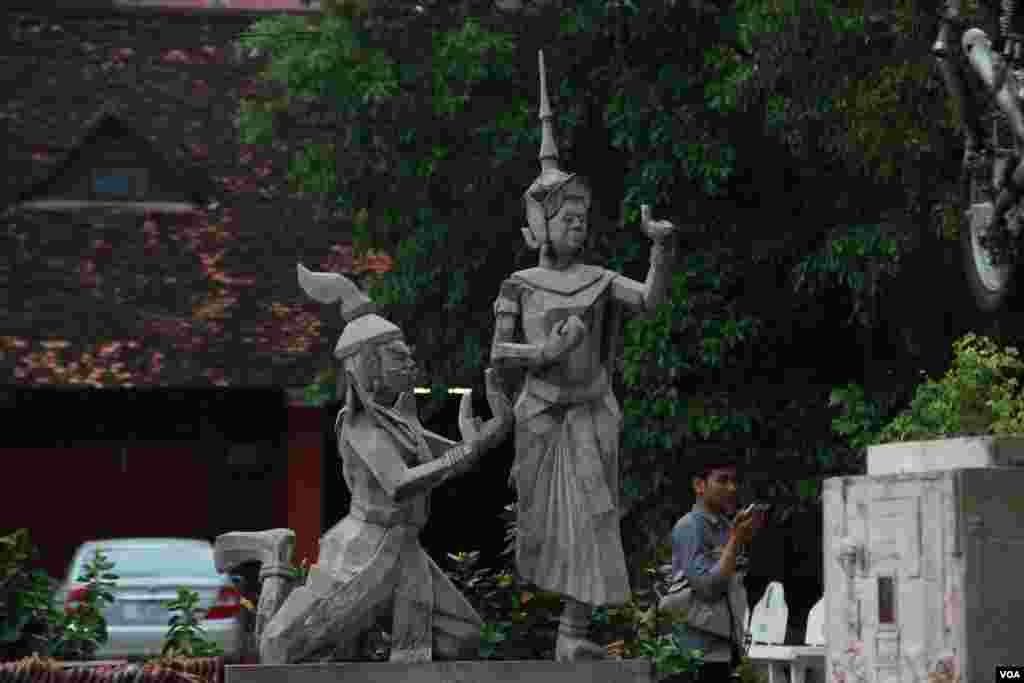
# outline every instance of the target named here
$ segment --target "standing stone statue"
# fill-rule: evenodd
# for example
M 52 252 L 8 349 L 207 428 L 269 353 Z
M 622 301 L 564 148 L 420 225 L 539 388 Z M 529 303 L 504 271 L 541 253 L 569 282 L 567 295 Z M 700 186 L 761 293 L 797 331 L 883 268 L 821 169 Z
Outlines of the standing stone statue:
M 460 405 L 459 428 L 464 441 L 459 445 L 424 428 L 418 420 L 414 394 L 415 363 L 398 327 L 374 312 L 373 303 L 343 276 L 331 273 L 313 273 L 299 265 L 299 281 L 309 296 L 325 304 L 342 300 L 342 312 L 347 324 L 334 352 L 343 363 L 348 385 L 346 403 L 337 418 L 336 428 L 343 475 L 352 496 L 349 514 L 321 537 L 318 562 L 311 567 L 306 584 L 291 591 L 264 628 L 259 645 L 262 664 L 292 663 L 316 658 L 355 659 L 361 635 L 371 628 L 378 616 L 392 614 L 392 662 L 432 661 L 434 652 L 444 658 L 476 658 L 482 621 L 476 611 L 420 546 L 418 535 L 428 519 L 430 490 L 467 469 L 485 452 L 499 443 L 513 426 L 512 406 L 501 390 L 495 370 L 486 371 L 487 397 L 494 417 L 484 423 L 471 416 L 470 394 L 464 394 Z
M 651 222 L 648 207 L 642 206 L 643 229 L 653 241 L 647 282 L 643 284 L 601 267 L 578 262 L 587 236 L 587 215 L 592 194 L 582 178 L 559 170 L 546 89 L 543 56 L 540 52 L 541 173 L 524 195 L 528 224 L 522 231 L 529 247 L 540 250 L 540 266 L 516 272 L 504 281 L 494 307 L 496 326 L 491 355 L 493 367 L 526 369 L 526 378 L 515 408 L 515 459 L 511 475 L 517 490 L 518 537 L 515 562 L 521 576 L 541 589 L 564 595 L 567 601 L 560 622 L 555 656 L 558 661 L 607 657 L 606 650 L 586 638 L 594 605 L 624 605 L 630 592 L 620 530 L 618 448 L 622 419 L 610 382 L 618 323 L 617 306 L 637 311 L 651 311 L 666 298 L 670 277 L 664 245 L 676 229 L 667 221 Z

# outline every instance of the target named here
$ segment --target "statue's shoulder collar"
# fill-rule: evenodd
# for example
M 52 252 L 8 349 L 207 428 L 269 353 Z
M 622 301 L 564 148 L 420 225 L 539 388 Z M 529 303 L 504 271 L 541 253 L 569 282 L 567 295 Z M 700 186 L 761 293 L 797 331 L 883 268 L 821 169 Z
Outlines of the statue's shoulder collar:
M 590 287 L 602 280 L 609 280 L 615 273 L 598 266 L 581 264 L 568 271 L 557 271 L 540 267 L 535 267 L 518 271 L 513 274 L 511 278 L 524 282 L 532 287 L 565 295 L 572 295 Z

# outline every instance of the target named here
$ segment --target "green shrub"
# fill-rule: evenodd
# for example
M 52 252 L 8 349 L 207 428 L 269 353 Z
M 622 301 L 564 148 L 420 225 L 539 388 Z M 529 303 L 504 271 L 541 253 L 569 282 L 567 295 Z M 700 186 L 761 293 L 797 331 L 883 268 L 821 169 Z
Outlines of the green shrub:
M 199 623 L 202 610 L 198 608 L 199 597 L 196 592 L 181 586 L 177 591 L 177 598 L 162 604 L 174 613 L 168 622 L 169 627 L 161 653 L 163 657 L 218 657 L 224 654 L 219 645 L 206 639 L 204 630 Z
M 507 558 L 504 566 L 496 569 L 478 568 L 480 552 L 474 551 L 447 555 L 454 565 L 447 574 L 484 620 L 480 653 L 483 658 L 508 659 L 551 659 L 554 654 L 558 621 L 564 602 L 558 594 L 538 591 L 524 583 Z M 595 642 L 614 644 L 610 647 L 626 658 L 651 657 L 659 674 L 696 673 L 701 663 L 701 652 L 684 650 L 678 634 L 660 637 L 658 633 L 677 627 L 682 616 L 657 610 L 658 594 L 653 587 L 634 591 L 625 605 L 613 608 L 598 607 L 592 615 L 592 636 Z M 671 545 L 664 543 L 657 548 L 656 557 L 644 568 L 654 581 L 663 581 L 666 577 L 658 575 L 658 568 L 671 559 Z
M 1021 381 L 1024 376 L 1024 365 L 1016 348 L 999 346 L 989 338 L 968 334 L 953 343 L 954 357 L 952 366 L 940 381 L 928 380 L 918 387 L 909 407 L 884 427 L 879 438 L 881 442 L 931 439 L 980 434 L 1024 434 L 1024 397 L 1021 393 Z
M 540 592 L 522 583 L 507 558 L 500 567 L 491 569 L 478 567 L 480 551 L 448 553 L 452 566 L 447 575 L 477 611 L 484 622 L 481 634 L 480 657 L 487 659 L 549 659 L 554 657 L 554 641 L 557 630 L 557 621 L 562 608 L 561 597 L 552 593 Z
M 21 529 L 0 538 L 0 660 L 15 660 L 37 653 L 43 656 L 50 656 L 60 623 L 60 612 L 52 605 L 57 582 L 41 570 L 30 568 L 30 563 L 38 559 L 38 551 L 32 543 L 27 529 Z
M 884 419 L 879 405 L 865 397 L 863 388 L 855 383 L 836 388 L 830 393 L 829 405 L 841 407 L 841 413 L 832 420 L 832 430 L 846 440 L 851 447 L 858 450 L 874 444 L 914 440 L 924 440 L 983 434 L 1024 434 L 1024 395 L 1021 390 L 1024 377 L 1024 364 L 1016 347 L 1001 347 L 991 339 L 970 333 L 955 341 L 953 345 L 954 357 L 950 368 L 940 380 L 927 379 L 916 388 L 909 406 L 890 420 Z
M 108 641 L 107 623 L 102 614 L 103 609 L 114 602 L 114 595 L 110 592 L 119 576 L 110 572 L 115 566 L 106 557 L 102 550 L 96 549 L 92 558 L 85 563 L 82 574 L 75 578 L 77 582 L 84 584 L 84 589 L 78 605 L 61 616 L 59 623 L 59 633 L 53 648 L 53 655 L 61 659 L 88 660 L 93 658 L 98 647 Z

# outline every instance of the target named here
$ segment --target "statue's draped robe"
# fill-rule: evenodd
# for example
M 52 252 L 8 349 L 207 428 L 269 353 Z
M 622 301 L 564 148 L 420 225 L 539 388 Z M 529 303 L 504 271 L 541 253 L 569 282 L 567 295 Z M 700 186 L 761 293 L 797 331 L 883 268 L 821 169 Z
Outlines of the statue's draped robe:
M 619 521 L 619 439 L 623 420 L 610 383 L 617 333 L 621 320 L 621 306 L 611 298 L 611 286 L 618 273 L 594 266 L 578 266 L 567 273 L 536 268 L 517 272 L 504 282 L 494 310 L 517 315 L 517 341 L 543 345 L 553 327 L 574 313 L 584 321 L 587 332 L 581 344 L 553 367 L 528 372 L 515 405 L 515 458 L 510 479 L 516 485 L 518 534 L 516 557 L 519 575 L 542 589 L 562 594 L 592 605 L 624 605 L 630 592 Z
M 475 656 L 482 621 L 471 605 L 421 547 L 418 536 L 429 515 L 429 491 L 397 504 L 381 486 L 374 472 L 386 458 L 400 457 L 409 468 L 431 460 L 454 443 L 424 429 L 417 418 L 413 394 L 405 394 L 392 409 L 371 402 L 350 377 L 350 394 L 345 408 L 339 414 L 336 425 L 343 476 L 352 494 L 350 513 L 321 537 L 318 562 L 311 570 L 307 586 L 294 590 L 264 636 L 278 639 L 267 651 L 289 662 L 301 661 L 325 650 L 334 650 L 335 657 L 355 657 L 359 636 L 372 626 L 376 618 L 393 610 L 391 661 L 430 661 L 435 653 L 448 658 Z M 303 621 L 310 616 L 331 625 L 312 636 L 303 630 Z

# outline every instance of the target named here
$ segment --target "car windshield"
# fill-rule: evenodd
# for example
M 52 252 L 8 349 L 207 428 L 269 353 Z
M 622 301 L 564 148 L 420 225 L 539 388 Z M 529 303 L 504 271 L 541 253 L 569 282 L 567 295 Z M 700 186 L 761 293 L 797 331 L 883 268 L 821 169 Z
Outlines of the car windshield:
M 164 545 L 128 546 L 98 546 L 114 565 L 112 572 L 122 578 L 133 578 L 157 576 L 219 576 L 215 567 L 212 548 L 208 546 L 189 544 L 166 544 Z M 75 581 L 82 572 L 85 561 L 92 556 L 94 548 L 90 548 L 86 554 L 78 561 L 75 574 Z

